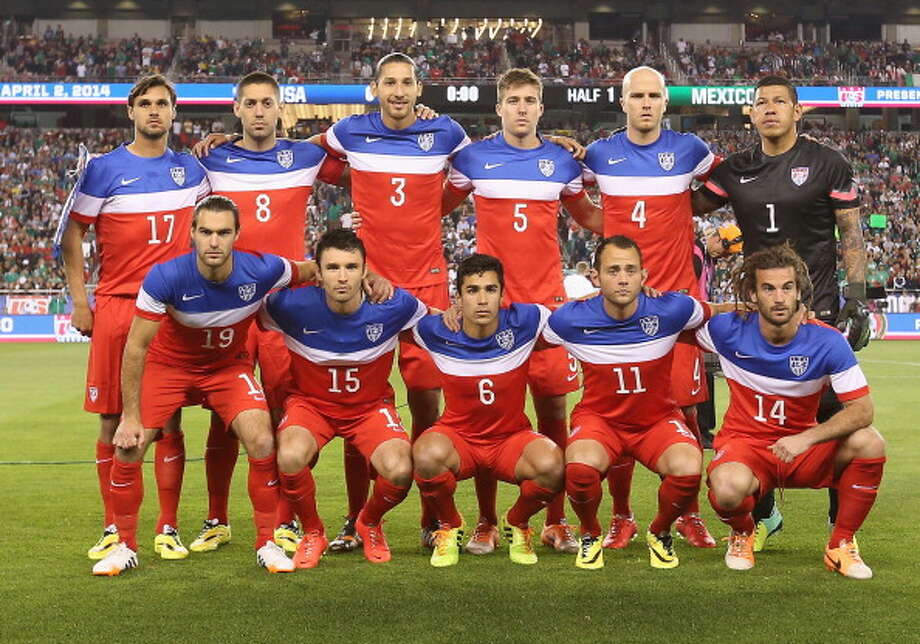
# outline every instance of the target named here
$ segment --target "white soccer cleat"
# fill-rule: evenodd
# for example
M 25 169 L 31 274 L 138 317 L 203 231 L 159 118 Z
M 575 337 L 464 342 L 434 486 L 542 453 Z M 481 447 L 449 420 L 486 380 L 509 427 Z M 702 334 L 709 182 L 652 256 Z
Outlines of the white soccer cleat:
M 122 542 L 117 545 L 109 554 L 94 565 L 92 571 L 92 575 L 105 576 L 115 576 L 127 569 L 138 567 L 138 562 L 137 553 Z
M 259 565 L 265 568 L 272 573 L 282 573 L 293 572 L 295 568 L 293 560 L 288 557 L 282 548 L 272 541 L 270 541 L 257 550 L 257 561 Z

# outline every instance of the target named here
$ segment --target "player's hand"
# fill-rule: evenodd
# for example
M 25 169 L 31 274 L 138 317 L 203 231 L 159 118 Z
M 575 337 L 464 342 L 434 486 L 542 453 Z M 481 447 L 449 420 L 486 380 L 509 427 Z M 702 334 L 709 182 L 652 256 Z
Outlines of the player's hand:
M 358 211 L 352 211 L 341 215 L 340 222 L 342 228 L 348 229 L 356 231 L 360 228 L 363 222 L 361 215 Z
M 417 118 L 424 120 L 432 120 L 440 116 L 438 112 L 432 108 L 420 103 L 416 105 L 415 110 Z
M 812 443 L 804 433 L 783 437 L 767 448 L 778 458 L 785 463 L 790 463 L 798 456 L 803 453 L 812 446 Z
M 855 297 L 847 297 L 836 321 L 836 326 L 846 337 L 852 349 L 857 352 L 869 344 L 870 334 L 869 312 L 864 302 Z
M 456 332 L 460 331 L 462 327 L 461 318 L 461 310 L 458 302 L 454 301 L 449 308 L 442 313 L 442 320 L 445 326 L 452 332 Z
M 71 325 L 84 336 L 91 337 L 94 323 L 94 315 L 91 309 L 88 305 L 74 307 L 71 317 Z
M 660 297 L 661 293 L 660 291 L 652 287 L 647 285 L 643 285 L 642 290 L 645 296 L 653 298 L 656 298 Z
M 364 280 L 363 284 L 367 297 L 374 303 L 379 303 L 391 299 L 394 292 L 394 288 L 391 282 L 385 278 L 369 271 Z
M 198 158 L 203 158 L 209 155 L 211 149 L 232 141 L 236 137 L 222 133 L 217 133 L 211 132 L 205 138 L 194 145 L 192 149 L 193 155 Z
M 584 160 L 586 153 L 586 148 L 574 139 L 569 137 L 556 135 L 549 135 L 545 137 L 550 141 L 562 147 L 573 155 L 576 160 Z
M 113 441 L 113 445 L 118 448 L 128 450 L 141 447 L 144 440 L 144 429 L 142 425 L 139 421 L 128 419 L 123 416 L 114 435 Z

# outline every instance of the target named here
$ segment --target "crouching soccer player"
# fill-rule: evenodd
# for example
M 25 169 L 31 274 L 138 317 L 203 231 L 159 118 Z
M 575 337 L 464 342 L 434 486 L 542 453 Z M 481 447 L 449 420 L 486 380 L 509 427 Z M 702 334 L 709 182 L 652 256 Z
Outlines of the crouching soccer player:
M 505 283 L 501 261 L 489 255 L 475 254 L 461 262 L 456 276 L 462 318 L 460 331 L 450 331 L 440 316 L 425 316 L 414 330 L 415 342 L 430 354 L 442 376 L 446 407 L 436 424 L 415 440 L 413 451 L 416 482 L 423 497 L 430 502 L 440 524 L 430 562 L 436 568 L 457 564 L 464 523 L 453 501 L 457 481 L 472 477 L 477 471 L 520 486 L 520 496 L 501 521 L 513 563 L 536 564 L 529 519 L 554 499 L 563 486 L 563 463 L 561 450 L 549 439 L 534 432 L 524 410 L 528 371 L 528 361 L 550 314 L 548 308 L 532 304 L 513 304 L 508 308 L 500 308 Z
M 191 227 L 194 251 L 153 267 L 140 290 L 122 364 L 123 415 L 114 437 L 116 449 L 110 483 L 116 523 L 121 540 L 116 548 L 93 567 L 93 574 L 111 576 L 138 565 L 136 536 L 138 515 L 143 496 L 142 465 L 145 452 L 170 417 L 182 406 L 206 402 L 241 440 L 249 456 L 249 490 L 257 533 L 255 545 L 258 563 L 271 572 L 291 572 L 294 564 L 272 540 L 278 497 L 278 479 L 273 436 L 264 394 L 253 375 L 252 360 L 244 348 L 249 327 L 268 291 L 313 277 L 312 263 L 294 263 L 274 255 L 259 255 L 233 249 L 239 233 L 238 207 L 226 197 L 210 196 L 197 205 Z
M 377 472 L 373 493 L 356 517 L 355 528 L 367 559 L 373 563 L 389 562 L 391 555 L 382 527 L 382 516 L 405 499 L 412 481 L 411 446 L 394 405 L 394 392 L 388 381 L 400 332 L 411 327 L 428 312 L 427 306 L 404 290 L 397 289 L 392 298 L 374 305 L 365 300 L 362 283 L 367 273 L 364 244 L 352 230 L 339 229 L 325 233 L 315 248 L 319 286 L 280 291 L 269 297 L 259 321 L 265 328 L 281 332 L 291 357 L 292 387 L 278 431 L 278 457 L 282 491 L 300 520 L 304 533 L 295 550 L 294 563 L 297 568 L 315 568 L 329 543 L 316 509 L 316 486 L 311 472 L 321 449 L 336 436 L 342 436 Z
M 872 424 L 874 410 L 867 383 L 847 340 L 839 331 L 818 321 L 801 322 L 809 305 L 812 288 L 806 264 L 787 243 L 762 250 L 747 257 L 735 276 L 734 285 L 737 300 L 754 303 L 758 312 L 745 315 L 732 313 L 713 318 L 695 333 L 701 347 L 717 353 L 730 388 L 730 403 L 714 445 L 716 454 L 708 469 L 711 504 L 720 517 L 732 530 L 724 562 L 735 571 L 753 568 L 755 529 L 752 513 L 757 501 L 775 488 L 836 488 L 839 496 L 838 517 L 824 552 L 825 567 L 852 579 L 871 579 L 873 571 L 862 561 L 854 536 L 873 506 L 882 477 L 885 454 L 885 442 Z M 815 421 L 823 391 L 830 385 L 844 407 L 822 423 Z

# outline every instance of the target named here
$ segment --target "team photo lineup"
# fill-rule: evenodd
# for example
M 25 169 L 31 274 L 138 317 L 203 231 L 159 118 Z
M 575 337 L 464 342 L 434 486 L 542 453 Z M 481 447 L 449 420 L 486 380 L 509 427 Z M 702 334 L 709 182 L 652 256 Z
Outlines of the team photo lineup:
M 513 564 L 537 564 L 537 544 L 587 570 L 602 569 L 605 555 L 644 536 L 651 568 L 675 569 L 681 547 L 717 549 L 717 538 L 727 535 L 723 564 L 735 572 L 755 567 L 755 555 L 784 524 L 773 490 L 827 488 L 829 532 L 823 548 L 823 566 L 849 579 L 870 579 L 874 570 L 862 559 L 856 535 L 874 505 L 887 455 L 866 379 L 854 354 L 868 344 L 867 257 L 853 168 L 841 153 L 796 129 L 803 113 L 795 87 L 783 76 L 766 75 L 756 82 L 750 116 L 758 144 L 723 158 L 698 137 L 662 126 L 669 99 L 665 77 L 651 66 L 637 66 L 624 74 L 621 103 L 626 126 L 583 147 L 571 137 L 542 135 L 543 80 L 527 68 L 508 68 L 497 77 L 496 133 L 473 142 L 458 122 L 425 106 L 417 63 L 395 51 L 377 60 L 369 87 L 380 110 L 343 118 L 307 140 L 279 138 L 276 127 L 285 107 L 276 78 L 258 70 L 238 79 L 233 106 L 240 134 L 212 134 L 186 154 L 168 148 L 179 97 L 165 76 L 139 78 L 126 101 L 135 138 L 85 163 L 60 221 L 59 240 L 76 330 L 91 337 L 83 409 L 99 416 L 96 463 L 102 507 L 102 535 L 88 551 L 93 575 L 116 576 L 156 555 L 166 560 L 203 556 L 231 541 L 228 495 L 241 446 L 246 455 L 257 564 L 272 574 L 314 568 L 326 557 L 356 551 L 373 564 L 392 559 L 383 522 L 415 484 L 419 494 L 418 533 L 434 567 L 462 566 L 460 554 L 485 555 L 505 548 Z M 186 450 L 181 408 L 201 405 L 211 413 L 205 456 L 208 505 L 200 531 L 186 548 L 177 529 Z M 345 523 L 327 532 L 317 510 L 313 468 L 324 446 L 337 436 L 344 439 Z M 318 183 L 350 187 L 353 209 L 306 247 L 310 196 Z M 443 248 L 442 221 L 471 195 L 476 217 L 475 251 L 449 269 Z M 561 205 L 579 227 L 597 236 L 590 261 L 564 280 L 557 217 Z M 711 397 L 704 355 L 711 354 L 728 383 L 727 410 L 715 439 L 700 431 L 699 412 Z M 630 508 L 630 489 L 636 460 L 658 477 L 657 512 L 647 525 L 638 524 Z M 159 511 L 155 527 L 138 521 L 144 493 L 142 464 L 151 445 Z M 735 259 L 727 301 L 709 302 L 713 261 L 726 256 Z M 92 300 L 87 292 L 82 245 L 89 229 L 95 230 L 100 275 Z M 478 515 L 462 516 L 453 498 L 459 481 L 474 479 Z M 730 203 L 736 220 L 696 235 L 694 220 Z M 496 507 L 499 482 L 519 487 L 510 508 Z M 407 409 L 397 410 L 390 372 L 405 385 Z M 726 527 L 705 525 L 699 504 L 708 504 Z M 606 486 L 614 499 L 611 517 L 598 515 Z M 838 294 L 837 243 L 848 288 Z

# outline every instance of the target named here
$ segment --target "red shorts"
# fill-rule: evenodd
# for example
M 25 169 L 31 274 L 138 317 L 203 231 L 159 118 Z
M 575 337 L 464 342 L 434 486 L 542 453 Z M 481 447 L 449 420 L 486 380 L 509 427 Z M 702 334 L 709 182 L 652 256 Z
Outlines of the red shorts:
M 359 451 L 368 462 L 378 446 L 391 439 L 409 440 L 398 413 L 392 403 L 380 401 L 379 409 L 359 417 L 343 419 L 332 417 L 321 413 L 302 397 L 293 393 L 285 402 L 285 415 L 280 422 L 278 432 L 282 431 L 289 427 L 298 426 L 305 428 L 312 434 L 317 444 L 318 452 L 336 436 L 340 436 Z
M 257 324 L 251 324 L 245 350 L 252 356 L 259 366 L 259 378 L 264 390 L 269 408 L 274 409 L 283 409 L 285 399 L 290 389 L 291 384 L 290 367 L 290 355 L 280 332 L 261 330 Z
M 147 361 L 143 376 L 140 401 L 142 422 L 146 429 L 159 429 L 179 409 L 184 406 L 203 404 L 217 413 L 228 427 L 241 412 L 251 409 L 267 410 L 265 395 L 254 376 L 251 366 L 244 364 L 232 364 L 206 372 L 189 371 L 186 367 L 179 365 L 167 365 L 157 362 Z
M 437 389 L 441 387 L 441 376 L 429 354 L 414 343 L 400 340 L 399 347 L 398 363 L 400 372 L 407 389 L 416 390 Z M 430 307 L 446 310 L 450 306 L 449 296 L 446 283 L 406 289 L 413 295 Z
M 121 376 L 121 364 L 128 334 L 134 317 L 136 297 L 127 296 L 99 296 L 95 298 L 93 328 L 87 370 L 84 409 L 91 413 L 119 415 L 122 411 Z
M 709 396 L 702 353 L 698 347 L 683 343 L 677 343 L 673 350 L 673 357 L 671 377 L 672 394 L 678 407 L 688 407 L 708 400 Z
M 577 362 L 562 346 L 536 351 L 531 354 L 528 365 L 528 384 L 533 396 L 546 397 L 564 395 L 577 390 L 579 386 L 578 369 Z
M 581 440 L 594 440 L 600 443 L 607 451 L 611 468 L 622 456 L 630 456 L 642 463 L 648 469 L 657 472 L 657 462 L 666 449 L 675 444 L 687 443 L 700 451 L 700 446 L 695 436 L 685 425 L 684 416 L 678 409 L 644 431 L 626 431 L 609 424 L 603 417 L 585 411 L 572 416 L 568 444 Z
M 735 436 L 718 433 L 713 446 L 716 452 L 706 471 L 709 476 L 715 468 L 725 463 L 736 462 L 745 465 L 751 469 L 759 483 L 758 498 L 776 487 L 785 488 L 824 488 L 832 486 L 835 478 L 835 455 L 839 445 L 839 441 L 830 441 L 813 446 L 799 456 L 791 463 L 782 462 L 767 448 L 773 441 L 753 441 L 748 437 Z
M 460 464 L 456 479 L 461 480 L 471 478 L 479 472 L 487 472 L 499 480 L 511 483 L 517 483 L 515 472 L 516 466 L 524 450 L 529 443 L 536 440 L 550 440 L 540 434 L 530 430 L 522 430 L 495 441 L 475 441 L 465 438 L 453 428 L 439 424 L 435 425 L 425 431 L 441 433 L 450 439 L 459 456 Z

